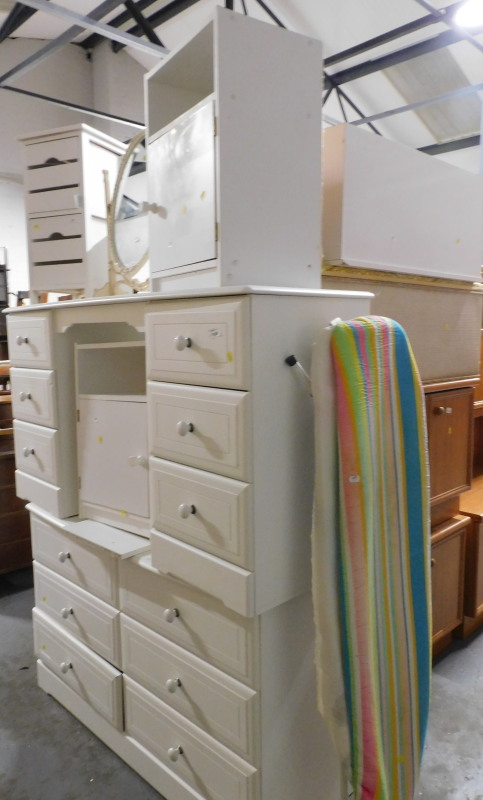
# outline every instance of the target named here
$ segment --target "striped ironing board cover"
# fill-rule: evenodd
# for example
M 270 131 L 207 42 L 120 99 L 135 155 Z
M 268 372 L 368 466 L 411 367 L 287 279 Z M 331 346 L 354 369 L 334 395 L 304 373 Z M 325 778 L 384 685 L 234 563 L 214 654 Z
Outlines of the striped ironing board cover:
M 399 324 L 387 318 L 368 316 L 347 322 L 335 321 L 330 345 L 336 380 L 337 429 L 339 469 L 338 522 L 339 566 L 339 604 L 342 633 L 342 667 L 349 729 L 352 781 L 355 800 L 412 800 L 416 789 L 428 718 L 431 662 L 431 617 L 429 551 L 430 542 L 428 465 L 423 391 L 407 335 Z

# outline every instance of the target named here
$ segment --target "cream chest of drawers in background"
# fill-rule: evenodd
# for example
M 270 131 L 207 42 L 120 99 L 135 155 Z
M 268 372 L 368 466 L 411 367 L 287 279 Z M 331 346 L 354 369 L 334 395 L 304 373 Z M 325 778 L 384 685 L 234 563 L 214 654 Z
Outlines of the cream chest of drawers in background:
M 29 279 L 31 292 L 68 292 L 91 296 L 108 293 L 107 204 L 103 172 L 106 171 L 111 192 L 116 179 L 120 157 L 127 149 L 124 144 L 85 124 L 31 134 L 20 138 L 25 152 L 25 183 L 29 254 Z
M 316 703 L 310 545 L 313 468 L 312 399 L 284 358 L 293 353 L 308 366 L 312 345 L 336 315 L 347 318 L 368 313 L 370 294 L 299 290 L 241 288 L 170 296 L 150 295 L 64 303 L 10 312 L 8 318 L 14 368 L 12 379 L 20 433 L 17 481 L 20 494 L 31 501 L 36 580 L 35 624 L 39 682 L 169 800 L 294 800 L 336 800 L 340 795 L 336 761 Z M 122 456 L 117 446 L 111 461 L 103 450 L 110 437 L 100 414 L 97 435 L 86 437 L 82 418 L 85 403 L 117 402 L 129 421 L 133 404 L 145 412 L 146 442 L 133 442 Z M 146 525 L 118 503 L 110 487 L 140 469 L 150 491 Z M 86 503 L 82 486 L 84 463 L 96 471 L 96 485 L 107 488 L 99 503 Z M 31 465 L 36 459 L 50 471 L 37 474 Z M 72 516 L 80 508 L 87 520 Z M 60 498 L 70 497 L 70 505 L 63 507 Z

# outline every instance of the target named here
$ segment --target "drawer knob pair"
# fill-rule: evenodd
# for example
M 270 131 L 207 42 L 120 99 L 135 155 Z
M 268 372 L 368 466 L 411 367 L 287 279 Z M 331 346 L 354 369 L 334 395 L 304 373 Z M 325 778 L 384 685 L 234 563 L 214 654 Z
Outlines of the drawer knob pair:
M 168 756 L 171 761 L 176 762 L 179 758 L 179 756 L 183 754 L 183 750 L 181 746 L 176 746 L 178 747 L 172 747 L 168 749 Z
M 196 512 L 196 506 L 184 503 L 178 506 L 178 512 L 182 519 L 187 519 L 190 515 L 194 515 Z
M 165 685 L 167 690 L 171 693 L 175 693 L 177 689 L 181 686 L 181 680 L 178 678 L 171 678 L 167 680 Z
M 20 345 L 29 343 L 29 338 L 27 337 L 23 337 L 19 335 L 16 338 L 16 343 L 19 347 Z
M 69 552 L 64 551 L 60 551 L 58 555 L 59 561 L 62 563 L 71 558 L 71 556 Z
M 30 400 L 33 398 L 32 397 L 31 393 L 28 393 L 24 391 L 21 391 L 19 394 L 19 399 L 22 403 L 23 402 L 26 400 Z
M 34 448 L 24 447 L 22 452 L 23 452 L 24 457 L 28 457 L 35 454 L 35 452 Z
M 190 337 L 186 337 L 181 335 L 177 335 L 174 340 L 177 350 L 181 351 L 192 346 L 192 341 Z
M 178 618 L 180 616 L 177 608 L 168 608 L 164 610 L 163 615 L 164 620 L 169 623 L 173 623 L 177 617 Z
M 193 423 L 189 422 L 183 420 L 178 422 L 176 427 L 177 431 L 180 436 L 185 436 L 189 433 L 194 431 L 194 427 Z

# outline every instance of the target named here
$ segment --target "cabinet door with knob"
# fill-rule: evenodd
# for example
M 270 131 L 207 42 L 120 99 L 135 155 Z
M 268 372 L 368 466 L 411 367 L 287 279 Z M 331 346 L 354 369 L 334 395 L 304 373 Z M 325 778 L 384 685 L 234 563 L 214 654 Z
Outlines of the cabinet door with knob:
M 471 479 L 473 414 L 473 389 L 468 387 L 438 392 L 432 392 L 426 395 L 426 403 L 430 472 L 431 499 L 433 503 L 460 493 L 470 487 Z
M 432 606 L 432 627 L 433 645 L 448 634 L 462 622 L 463 618 L 464 566 L 466 537 L 471 525 L 471 520 L 468 516 L 458 515 L 433 529 L 431 550 Z

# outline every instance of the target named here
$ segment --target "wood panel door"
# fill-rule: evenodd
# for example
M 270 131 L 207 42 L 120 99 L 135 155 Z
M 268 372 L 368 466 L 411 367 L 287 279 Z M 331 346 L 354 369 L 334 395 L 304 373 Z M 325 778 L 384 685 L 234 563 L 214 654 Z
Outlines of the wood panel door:
M 431 501 L 435 503 L 460 493 L 470 488 L 472 472 L 473 392 L 471 387 L 428 393 L 426 399 L 430 472 Z

